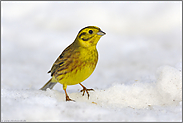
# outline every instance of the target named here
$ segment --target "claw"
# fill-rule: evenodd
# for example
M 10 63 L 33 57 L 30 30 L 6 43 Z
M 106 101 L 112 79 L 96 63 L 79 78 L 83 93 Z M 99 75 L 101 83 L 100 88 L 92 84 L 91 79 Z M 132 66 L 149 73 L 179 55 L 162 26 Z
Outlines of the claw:
M 89 100 L 89 96 L 90 96 L 88 92 L 89 91 L 94 91 L 94 89 L 88 89 L 80 83 L 79 84 L 84 88 L 79 92 L 83 92 L 82 96 L 84 96 L 85 92 L 87 93 L 88 97 Z
M 69 96 L 66 96 L 66 101 L 74 101 L 75 103 L 75 100 L 70 99 Z
M 75 103 L 75 100 L 70 99 L 66 91 L 66 89 L 64 89 L 66 97 L 66 101 L 74 101 Z

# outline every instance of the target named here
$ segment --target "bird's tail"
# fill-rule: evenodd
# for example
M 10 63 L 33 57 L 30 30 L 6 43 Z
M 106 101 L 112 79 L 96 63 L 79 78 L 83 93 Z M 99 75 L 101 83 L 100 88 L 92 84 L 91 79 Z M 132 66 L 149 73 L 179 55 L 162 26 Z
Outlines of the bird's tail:
M 39 89 L 42 90 L 46 91 L 47 87 L 48 88 L 52 89 L 57 83 L 58 82 L 52 82 L 52 78 L 41 88 Z

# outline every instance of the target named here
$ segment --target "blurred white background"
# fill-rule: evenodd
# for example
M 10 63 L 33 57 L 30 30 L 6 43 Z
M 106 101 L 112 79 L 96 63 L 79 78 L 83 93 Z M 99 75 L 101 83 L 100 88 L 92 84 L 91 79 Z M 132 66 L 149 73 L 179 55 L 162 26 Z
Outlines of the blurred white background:
M 15 104 L 19 105 L 19 102 L 15 101 L 16 96 L 11 96 L 11 100 L 5 100 L 13 93 L 18 91 L 20 94 L 25 93 L 30 96 L 35 97 L 37 90 L 49 80 L 50 76 L 46 71 L 49 71 L 53 63 L 60 54 L 67 46 L 73 42 L 79 30 L 87 26 L 98 26 L 107 34 L 100 39 L 97 47 L 99 54 L 99 61 L 96 69 L 92 75 L 83 83 L 86 87 L 100 90 L 110 88 L 117 84 L 132 85 L 137 82 L 144 83 L 156 83 L 156 72 L 159 67 L 163 65 L 168 65 L 182 71 L 182 2 L 165 2 L 152 1 L 136 2 L 132 1 L 128 2 L 122 1 L 103 1 L 99 2 L 91 1 L 74 2 L 68 1 L 49 2 L 39 1 L 19 2 L 3 1 L 1 4 L 1 71 L 1 82 L 2 94 L 3 114 L 2 120 L 10 120 L 19 116 L 23 119 L 27 118 L 32 122 L 34 115 L 26 115 L 27 110 L 23 110 L 25 116 L 10 113 L 12 108 L 10 105 Z M 143 121 L 160 121 L 162 118 L 158 118 L 155 110 L 149 117 L 143 119 L 143 114 L 139 115 L 140 118 L 134 115 L 134 120 Z M 166 114 L 168 110 L 164 115 L 163 121 L 170 120 L 181 120 L 180 112 L 178 107 L 178 113 L 173 113 Z M 118 119 L 114 116 L 117 121 L 129 121 L 131 118 L 122 110 L 119 114 Z M 82 88 L 77 85 L 68 86 L 68 93 L 77 93 L 81 95 L 78 90 Z M 62 90 L 62 85 L 59 84 L 53 89 L 65 96 Z M 67 116 L 68 120 L 90 120 L 86 114 L 86 119 L 79 118 L 75 118 Z M 36 120 L 45 120 L 42 113 L 44 110 L 40 109 L 37 115 L 41 116 Z M 92 117 L 94 121 L 100 121 L 97 116 Z M 98 112 L 109 109 L 102 109 L 95 107 Z M 121 112 L 125 116 L 122 120 L 120 116 Z M 100 114 L 102 121 L 106 115 Z M 55 120 L 59 121 L 63 121 L 55 116 Z M 33 103 L 32 108 L 39 108 Z M 58 108 L 53 107 L 53 113 Z M 131 112 L 131 108 L 124 111 Z M 24 90 L 30 90 L 29 94 Z M 27 108 L 25 102 L 24 108 Z M 134 91 L 129 88 L 129 91 Z M 112 114 L 108 113 L 109 117 Z M 9 92 L 7 95 L 5 92 Z M 175 117 L 169 117 L 170 115 Z

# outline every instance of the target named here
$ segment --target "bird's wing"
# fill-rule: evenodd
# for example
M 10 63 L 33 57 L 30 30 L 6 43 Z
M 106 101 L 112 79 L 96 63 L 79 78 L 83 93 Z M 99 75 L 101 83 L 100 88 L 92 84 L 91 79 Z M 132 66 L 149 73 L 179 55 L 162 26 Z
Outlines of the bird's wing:
M 73 58 L 78 57 L 78 53 L 74 53 L 75 51 L 73 47 L 72 49 L 70 44 L 62 53 L 57 59 L 54 63 L 50 71 L 47 72 L 52 74 L 50 75 L 53 76 L 55 72 L 59 70 L 60 71 L 64 70 L 65 71 L 68 67 L 71 62 L 72 62 Z

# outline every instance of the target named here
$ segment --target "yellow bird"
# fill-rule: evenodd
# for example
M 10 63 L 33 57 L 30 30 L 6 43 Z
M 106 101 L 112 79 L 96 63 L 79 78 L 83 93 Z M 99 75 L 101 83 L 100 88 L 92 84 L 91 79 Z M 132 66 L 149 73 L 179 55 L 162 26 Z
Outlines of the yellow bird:
M 102 36 L 106 34 L 105 32 L 104 32 L 99 28 L 95 26 L 88 26 L 80 30 L 76 38 L 73 43 L 68 46 L 57 59 L 54 63 L 51 69 L 48 73 L 51 73 L 52 78 L 39 90 L 45 90 L 48 88 L 52 89 L 55 85 L 58 82 L 62 84 L 63 85 L 63 89 L 65 92 L 66 97 L 66 101 L 75 101 L 71 99 L 70 99 L 66 91 L 67 85 L 72 85 L 79 84 L 84 88 L 80 91 L 83 92 L 83 97 L 85 92 L 87 93 L 89 100 L 89 95 L 88 91 L 94 90 L 92 89 L 88 89 L 80 83 L 89 77 L 93 72 L 95 68 L 98 61 L 98 52 L 96 48 L 96 46 L 99 40 Z

